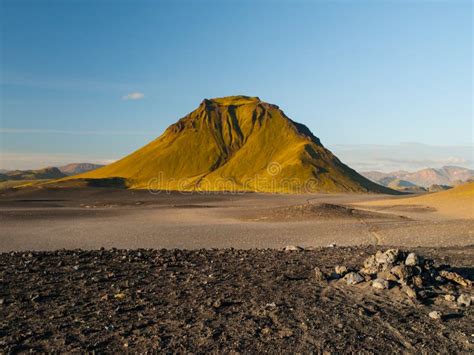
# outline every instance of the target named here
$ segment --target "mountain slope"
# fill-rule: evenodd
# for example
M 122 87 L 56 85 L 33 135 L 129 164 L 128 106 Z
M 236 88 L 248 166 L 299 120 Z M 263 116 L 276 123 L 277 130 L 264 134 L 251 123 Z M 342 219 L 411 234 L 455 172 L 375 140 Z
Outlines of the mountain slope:
M 408 181 L 392 177 L 386 177 L 381 179 L 380 179 L 378 183 L 391 189 L 403 192 L 410 193 L 415 193 L 424 192 L 427 190 Z
M 233 96 L 202 101 L 198 108 L 168 128 L 160 137 L 128 156 L 110 165 L 75 177 L 87 179 L 99 179 L 117 177 L 126 179 L 128 186 L 134 188 L 149 188 L 169 190 L 248 191 L 281 192 L 374 192 L 393 193 L 393 191 L 371 182 L 339 161 L 306 127 L 291 120 L 275 105 L 268 104 L 255 97 Z

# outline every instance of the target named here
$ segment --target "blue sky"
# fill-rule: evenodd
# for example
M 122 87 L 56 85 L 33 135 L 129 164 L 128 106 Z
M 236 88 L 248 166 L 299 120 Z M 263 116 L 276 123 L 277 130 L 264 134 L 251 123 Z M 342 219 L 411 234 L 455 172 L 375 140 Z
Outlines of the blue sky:
M 357 149 L 347 155 L 347 146 L 391 146 L 390 159 L 407 142 L 420 143 L 433 148 L 433 157 L 419 158 L 420 166 L 453 162 L 462 166 L 472 166 L 473 125 L 472 50 L 472 1 L 161 1 L 78 0 L 62 1 L 1 0 L 1 157 L 0 168 L 27 168 L 72 161 L 111 161 L 129 153 L 161 134 L 166 127 L 198 106 L 202 99 L 238 94 L 252 95 L 280 106 L 292 119 L 305 124 L 328 146 L 338 153 L 338 147 L 345 146 L 345 161 L 355 166 L 366 154 L 357 155 Z M 412 160 L 416 160 L 417 149 L 413 148 Z M 373 168 L 387 169 L 382 162 Z M 407 165 L 400 160 L 400 169 Z

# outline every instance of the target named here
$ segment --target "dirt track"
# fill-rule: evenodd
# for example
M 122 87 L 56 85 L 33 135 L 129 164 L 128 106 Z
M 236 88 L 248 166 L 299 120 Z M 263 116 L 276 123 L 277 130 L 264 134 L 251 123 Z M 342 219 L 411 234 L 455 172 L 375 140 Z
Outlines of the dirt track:
M 105 351 L 110 352 L 156 350 L 178 352 L 301 352 L 318 351 L 346 352 L 357 351 L 383 353 L 403 352 L 448 353 L 474 351 L 474 308 L 460 308 L 440 298 L 412 302 L 396 287 L 389 290 L 376 290 L 366 285 L 347 286 L 342 280 L 328 282 L 315 280 L 311 271 L 317 266 L 328 272 L 337 265 L 358 266 L 368 254 L 375 251 L 373 247 L 357 248 L 327 248 L 301 252 L 284 252 L 272 250 L 200 250 L 192 251 L 172 250 L 152 251 L 148 250 L 76 251 L 0 254 L 1 286 L 1 311 L 0 348 L 5 352 L 30 351 Z M 472 277 L 473 247 L 444 249 L 421 249 L 420 254 L 434 257 L 441 263 L 449 263 L 466 276 Z M 431 310 L 440 310 L 445 316 L 444 321 L 431 320 L 427 315 Z

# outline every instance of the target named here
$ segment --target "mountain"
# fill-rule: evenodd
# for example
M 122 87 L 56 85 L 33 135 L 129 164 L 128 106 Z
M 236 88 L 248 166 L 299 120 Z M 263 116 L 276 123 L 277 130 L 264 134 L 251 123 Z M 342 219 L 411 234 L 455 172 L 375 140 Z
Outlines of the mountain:
M 104 165 L 95 164 L 89 163 L 73 163 L 57 168 L 64 174 L 70 176 L 79 174 L 94 170 L 95 170 L 104 166 Z
M 36 170 L 18 170 L 8 171 L 5 173 L 0 174 L 0 181 L 11 180 L 33 180 L 54 179 L 58 179 L 67 176 L 61 172 L 58 168 L 54 167 L 47 167 L 47 168 Z
M 151 188 L 163 190 L 214 191 L 311 192 L 315 191 L 338 192 L 365 192 L 394 193 L 394 191 L 371 182 L 344 164 L 321 144 L 320 140 L 313 135 L 307 127 L 291 120 L 275 105 L 263 102 L 258 97 L 233 96 L 221 98 L 206 99 L 193 111 L 168 128 L 160 137 L 128 156 L 107 166 L 64 180 L 79 179 L 123 179 L 129 188 Z
M 434 184 L 427 188 L 427 191 L 432 192 L 437 192 L 447 190 L 452 188 L 452 186 L 444 185 L 443 185 Z
M 419 186 L 427 188 L 432 185 L 444 185 L 453 186 L 459 184 L 459 182 L 465 182 L 473 178 L 474 178 L 474 170 L 460 167 L 450 166 L 445 166 L 439 169 L 429 168 L 420 170 L 415 172 L 399 171 L 388 173 L 376 172 L 378 171 L 362 172 L 361 174 L 371 180 L 386 186 L 383 182 L 393 179 L 398 179 L 407 181 Z
M 417 193 L 424 192 L 427 190 L 424 188 L 419 186 L 408 181 L 389 176 L 390 177 L 385 177 L 380 179 L 378 183 L 382 185 L 398 191 L 410 193 Z
M 400 179 L 393 177 L 385 177 L 381 179 L 380 178 L 379 182 L 381 185 L 386 186 L 392 188 L 402 188 L 413 187 L 417 186 L 417 185 L 405 180 Z

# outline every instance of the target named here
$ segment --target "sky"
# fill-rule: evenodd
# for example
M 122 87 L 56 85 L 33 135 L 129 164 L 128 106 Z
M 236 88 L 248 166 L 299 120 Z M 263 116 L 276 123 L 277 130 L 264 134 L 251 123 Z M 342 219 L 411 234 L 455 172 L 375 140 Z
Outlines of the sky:
M 259 96 L 262 100 L 279 105 L 290 118 L 304 124 L 345 162 L 359 170 L 416 169 L 429 166 L 455 165 L 473 167 L 473 5 L 471 1 L 363 1 L 231 1 L 55 0 L 0 0 L 1 43 L 0 82 L 0 169 L 31 168 L 75 162 L 110 162 L 130 153 L 161 134 L 168 126 L 196 108 L 203 99 L 240 94 Z

